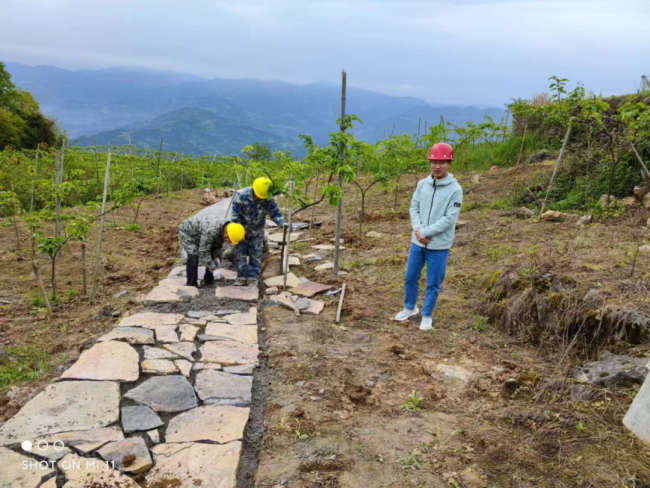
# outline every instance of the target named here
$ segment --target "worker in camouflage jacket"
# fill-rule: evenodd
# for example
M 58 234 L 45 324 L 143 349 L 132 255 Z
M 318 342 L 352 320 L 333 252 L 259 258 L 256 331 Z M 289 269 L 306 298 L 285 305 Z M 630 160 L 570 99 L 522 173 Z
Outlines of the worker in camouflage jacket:
M 179 227 L 179 234 L 182 247 L 187 254 L 186 270 L 187 286 L 198 286 L 198 266 L 206 266 L 206 271 L 204 277 L 204 284 L 212 284 L 215 279 L 220 279 L 219 265 L 222 249 L 225 243 L 237 244 L 244 238 L 245 232 L 244 227 L 240 224 L 228 221 L 213 215 L 195 215 L 182 222 Z
M 237 192 L 233 198 L 230 220 L 243 225 L 245 229 L 245 237 L 235 249 L 235 255 L 238 277 L 234 284 L 238 286 L 258 286 L 259 278 L 264 251 L 265 224 L 267 214 L 278 226 L 283 227 L 287 225 L 274 197 L 268 197 L 269 188 L 272 183 L 270 179 L 262 177 L 255 180 L 252 187 L 246 187 Z

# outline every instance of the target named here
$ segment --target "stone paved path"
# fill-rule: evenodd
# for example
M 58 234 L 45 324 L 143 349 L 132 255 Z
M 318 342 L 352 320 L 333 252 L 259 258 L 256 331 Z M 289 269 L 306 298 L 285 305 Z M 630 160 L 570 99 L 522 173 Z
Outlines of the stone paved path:
M 194 309 L 191 304 L 199 295 L 198 289 L 184 287 L 184 268 L 177 267 L 149 293 L 143 303 L 148 308 L 117 323 L 112 331 L 97 340 L 59 379 L 30 401 L 0 428 L 0 488 L 38 488 L 108 486 L 137 487 L 133 475 L 139 475 L 138 482 L 147 486 L 234 488 L 245 426 L 248 420 L 254 371 L 259 351 L 257 340 L 257 291 L 223 287 L 201 290 L 201 294 L 212 293 L 218 306 L 208 310 Z M 199 212 L 224 215 L 230 201 L 226 199 Z M 182 313 L 161 312 L 159 307 L 189 303 L 189 309 Z

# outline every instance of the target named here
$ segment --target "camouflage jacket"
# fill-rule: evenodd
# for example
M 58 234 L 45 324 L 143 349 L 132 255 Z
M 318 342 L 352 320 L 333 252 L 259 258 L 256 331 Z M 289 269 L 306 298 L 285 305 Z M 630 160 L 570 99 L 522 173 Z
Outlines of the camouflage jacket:
M 267 214 L 279 226 L 285 225 L 285 220 L 276 202 L 275 198 L 263 199 L 255 199 L 252 187 L 246 187 L 237 192 L 234 196 L 230 216 L 230 221 L 240 223 L 245 227 L 247 237 L 253 236 L 263 233 Z
M 191 249 L 186 248 L 188 254 L 190 250 L 199 255 L 199 266 L 208 266 L 216 259 L 221 257 L 222 250 L 224 242 L 223 237 L 224 228 L 229 222 L 219 217 L 212 215 L 205 215 L 201 216 L 192 216 L 181 223 L 179 227 L 179 233 L 184 246 L 188 246 Z

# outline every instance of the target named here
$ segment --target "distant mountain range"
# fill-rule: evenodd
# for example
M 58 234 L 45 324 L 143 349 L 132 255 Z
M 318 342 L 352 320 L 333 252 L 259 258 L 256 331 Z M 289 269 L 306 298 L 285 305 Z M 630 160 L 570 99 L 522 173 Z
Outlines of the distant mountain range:
M 340 115 L 340 86 L 327 83 L 299 85 L 284 82 L 247 79 L 206 79 L 182 73 L 144 69 L 122 68 L 71 71 L 49 66 L 32 67 L 10 62 L 5 63 L 15 85 L 31 92 L 39 102 L 44 113 L 55 117 L 72 141 L 78 140 L 78 144 L 91 145 L 94 138 L 99 143 L 122 144 L 130 138 L 138 147 L 157 147 L 162 136 L 165 150 L 181 150 L 181 140 L 185 153 L 202 154 L 219 152 L 223 154 L 238 154 L 244 145 L 267 141 L 272 148 L 302 152 L 298 134 L 310 134 L 319 145 L 327 142 L 329 132 L 337 131 L 336 120 Z M 506 114 L 502 108 L 483 108 L 429 104 L 420 98 L 391 96 L 348 86 L 346 107 L 348 113 L 354 113 L 364 122 L 355 126 L 355 137 L 373 143 L 389 134 L 416 133 L 421 120 L 421 133 L 425 126 L 438 123 L 443 113 L 445 120 L 460 124 L 470 120 L 479 124 L 487 113 L 497 120 Z

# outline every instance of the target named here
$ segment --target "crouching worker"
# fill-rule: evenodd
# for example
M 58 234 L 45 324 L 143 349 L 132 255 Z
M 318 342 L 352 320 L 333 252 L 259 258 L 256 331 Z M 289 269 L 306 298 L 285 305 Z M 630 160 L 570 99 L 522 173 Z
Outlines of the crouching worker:
M 206 270 L 204 278 L 204 284 L 213 284 L 215 280 L 221 278 L 218 259 L 220 259 L 224 243 L 238 244 L 244 237 L 245 231 L 241 224 L 230 222 L 216 216 L 207 215 L 190 217 L 179 225 L 179 233 L 182 247 L 187 254 L 186 270 L 187 286 L 198 286 L 198 266 L 205 266 Z
M 266 216 L 269 215 L 278 226 L 283 227 L 287 225 L 274 197 L 268 197 L 269 189 L 272 184 L 271 180 L 265 177 L 261 177 L 254 180 L 253 186 L 244 188 L 237 192 L 233 198 L 230 218 L 232 222 L 240 223 L 245 227 L 246 234 L 243 240 L 235 249 L 235 259 L 237 263 L 237 270 L 238 276 L 234 286 L 258 286 L 261 267 L 263 259 Z
M 461 209 L 463 193 L 460 185 L 449 171 L 453 158 L 453 149 L 449 144 L 438 143 L 431 148 L 429 155 L 431 174 L 419 182 L 412 198 L 410 213 L 413 232 L 406 272 L 404 309 L 396 315 L 395 320 L 402 321 L 418 314 L 417 302 L 419 293 L 419 281 L 425 262 L 427 267 L 427 286 L 422 311 L 421 330 L 428 330 L 432 328 L 432 316 L 445 275 L 449 253 L 455 234 L 456 222 Z

